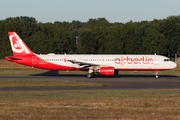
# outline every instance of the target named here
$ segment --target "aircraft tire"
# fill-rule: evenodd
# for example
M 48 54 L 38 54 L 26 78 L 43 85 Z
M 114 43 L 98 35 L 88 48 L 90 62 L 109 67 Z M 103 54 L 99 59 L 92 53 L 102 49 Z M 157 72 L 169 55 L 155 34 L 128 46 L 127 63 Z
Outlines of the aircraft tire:
M 88 73 L 87 76 L 87 78 L 92 78 L 92 74 Z

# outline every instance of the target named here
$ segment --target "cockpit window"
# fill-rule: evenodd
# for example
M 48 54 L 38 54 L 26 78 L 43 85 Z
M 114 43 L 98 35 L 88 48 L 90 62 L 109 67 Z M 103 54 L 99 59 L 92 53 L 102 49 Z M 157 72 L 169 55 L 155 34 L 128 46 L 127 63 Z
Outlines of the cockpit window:
M 171 61 L 170 59 L 164 59 L 164 62 Z

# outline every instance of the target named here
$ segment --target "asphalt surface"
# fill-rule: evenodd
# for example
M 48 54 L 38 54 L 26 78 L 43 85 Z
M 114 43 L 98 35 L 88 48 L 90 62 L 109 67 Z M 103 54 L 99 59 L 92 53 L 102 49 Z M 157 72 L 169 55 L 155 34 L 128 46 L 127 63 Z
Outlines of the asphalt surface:
M 44 81 L 50 81 L 69 82 L 79 82 L 98 83 L 107 83 L 111 85 L 104 86 L 100 86 L 82 87 L 43 87 L 17 88 L 0 88 L 0 91 L 50 91 L 69 90 L 114 90 L 118 90 L 145 89 L 180 89 L 180 77 L 174 76 L 161 76 L 160 78 L 156 79 L 155 76 L 144 76 L 146 77 L 133 76 L 127 77 L 129 76 L 117 76 L 113 77 L 99 76 L 90 79 L 83 75 L 82 76 L 76 75 L 73 75 L 69 76 L 10 76 L 12 77 L 6 76 L 0 76 L 0 81 L 35 81 L 39 82 Z

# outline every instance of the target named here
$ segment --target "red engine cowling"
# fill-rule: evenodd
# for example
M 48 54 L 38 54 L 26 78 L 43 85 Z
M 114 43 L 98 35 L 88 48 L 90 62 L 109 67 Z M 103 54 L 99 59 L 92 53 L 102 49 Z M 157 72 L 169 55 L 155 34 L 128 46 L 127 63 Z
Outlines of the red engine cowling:
M 101 67 L 100 70 L 100 74 L 103 75 L 110 76 L 119 74 L 117 73 L 119 72 L 115 70 L 114 67 Z

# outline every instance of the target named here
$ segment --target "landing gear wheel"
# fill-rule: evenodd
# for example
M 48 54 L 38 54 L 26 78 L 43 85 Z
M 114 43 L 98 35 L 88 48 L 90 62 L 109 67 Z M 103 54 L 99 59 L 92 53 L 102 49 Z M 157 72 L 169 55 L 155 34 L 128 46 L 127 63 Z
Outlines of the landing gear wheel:
M 158 79 L 158 75 L 156 75 L 156 79 Z
M 91 78 L 95 77 L 95 74 L 93 73 L 88 73 L 87 76 L 87 78 Z
M 92 74 L 88 73 L 87 76 L 87 78 L 92 78 Z
M 157 80 L 158 78 L 158 71 L 155 71 L 156 77 Z

